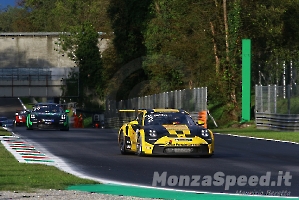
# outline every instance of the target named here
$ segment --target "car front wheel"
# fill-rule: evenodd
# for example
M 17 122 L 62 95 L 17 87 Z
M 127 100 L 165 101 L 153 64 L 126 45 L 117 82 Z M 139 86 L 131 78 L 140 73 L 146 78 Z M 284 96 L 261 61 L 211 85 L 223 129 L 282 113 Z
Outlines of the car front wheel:
M 124 154 L 128 154 L 127 153 L 125 146 L 125 138 L 123 133 L 122 130 L 119 136 L 119 146 L 121 154 L 126 155 Z

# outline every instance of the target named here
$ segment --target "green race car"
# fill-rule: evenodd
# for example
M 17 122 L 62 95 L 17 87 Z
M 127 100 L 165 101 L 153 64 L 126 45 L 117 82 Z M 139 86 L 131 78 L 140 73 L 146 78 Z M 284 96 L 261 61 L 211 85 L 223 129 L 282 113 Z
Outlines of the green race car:
M 54 103 L 38 103 L 34 105 L 32 110 L 27 114 L 26 123 L 27 130 L 38 129 L 53 129 L 65 131 L 69 131 L 69 117 L 67 113 L 70 111 L 62 109 L 61 105 Z

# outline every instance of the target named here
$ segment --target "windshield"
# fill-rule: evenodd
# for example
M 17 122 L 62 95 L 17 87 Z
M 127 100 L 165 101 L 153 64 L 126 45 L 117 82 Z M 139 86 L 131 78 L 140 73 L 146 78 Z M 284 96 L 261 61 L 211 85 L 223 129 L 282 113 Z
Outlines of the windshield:
M 149 113 L 145 115 L 144 125 L 167 125 L 171 124 L 174 125 L 178 124 L 189 125 L 195 125 L 195 123 L 190 116 L 182 113 L 177 112 L 169 113 L 166 112 L 162 113 L 155 112 L 153 113 Z
M 62 108 L 58 105 L 37 105 L 33 108 L 33 112 L 42 113 L 58 113 L 62 112 Z

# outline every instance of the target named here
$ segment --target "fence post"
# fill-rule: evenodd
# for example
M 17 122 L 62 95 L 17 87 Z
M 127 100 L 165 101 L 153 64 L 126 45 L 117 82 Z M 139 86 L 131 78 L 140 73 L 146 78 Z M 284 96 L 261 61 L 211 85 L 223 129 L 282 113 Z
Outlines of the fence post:
M 169 106 L 169 92 L 166 92 L 165 99 L 165 108 L 168 108 Z
M 207 87 L 203 88 L 204 90 L 204 94 L 202 98 L 204 98 L 204 102 L 201 104 L 204 105 L 204 110 L 208 110 L 207 103 L 207 98 L 208 94 Z
M 286 64 L 284 60 L 283 62 L 283 97 L 285 100 L 286 96 Z
M 165 108 L 166 106 L 166 92 L 163 92 L 163 104 L 162 108 Z
M 290 85 L 289 85 L 285 88 L 287 88 L 287 93 L 288 103 L 287 107 L 288 105 L 288 114 L 290 114 Z
M 141 97 L 138 97 L 138 105 L 137 109 L 140 109 L 141 107 Z
M 268 113 L 271 113 L 271 85 L 268 85 L 268 99 L 267 97 L 268 101 Z
M 178 92 L 176 89 L 174 92 L 174 107 L 177 108 L 178 106 Z
M 264 112 L 264 108 L 263 95 L 263 88 L 265 87 L 261 86 L 260 90 L 261 94 L 261 100 L 260 98 L 261 103 L 261 107 L 263 113 Z
M 178 104 L 176 108 L 179 109 L 183 108 L 182 107 L 182 91 L 180 90 L 179 90 L 177 95 L 178 95 L 177 99 L 178 97 Z M 185 89 L 183 90 L 185 93 Z
M 276 115 L 277 111 L 277 85 L 274 85 L 274 96 L 273 94 L 274 98 L 274 112 Z

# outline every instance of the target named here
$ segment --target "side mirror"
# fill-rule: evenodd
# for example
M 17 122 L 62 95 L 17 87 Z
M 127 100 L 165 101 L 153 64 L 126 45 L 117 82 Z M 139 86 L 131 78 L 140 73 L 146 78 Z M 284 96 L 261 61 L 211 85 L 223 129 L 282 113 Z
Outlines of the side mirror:
M 201 126 L 205 125 L 204 124 L 204 121 L 200 120 L 198 120 L 197 124 Z
M 138 121 L 136 120 L 132 121 L 129 123 L 133 125 L 138 125 Z

